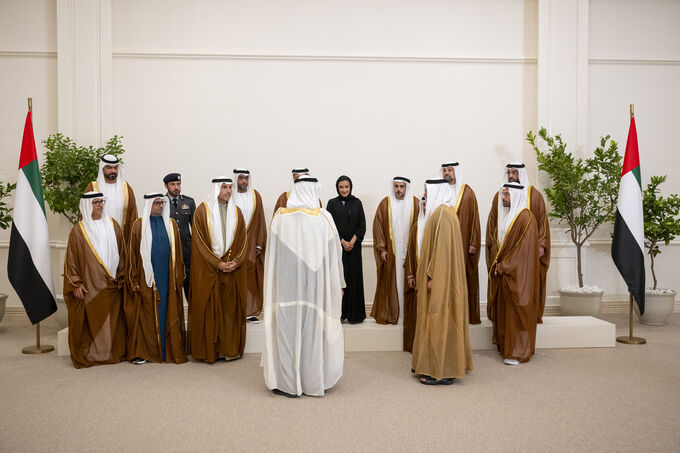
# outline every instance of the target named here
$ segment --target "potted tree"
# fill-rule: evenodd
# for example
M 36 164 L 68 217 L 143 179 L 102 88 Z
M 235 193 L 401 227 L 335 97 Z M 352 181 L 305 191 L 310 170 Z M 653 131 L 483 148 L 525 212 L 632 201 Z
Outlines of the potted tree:
M 0 229 L 5 230 L 9 228 L 11 220 L 12 220 L 11 215 L 12 208 L 8 206 L 4 199 L 10 195 L 12 191 L 16 188 L 16 184 L 8 183 L 4 184 L 0 181 Z M 0 322 L 4 318 L 6 307 L 6 302 L 8 298 L 8 294 L 0 293 Z
M 549 217 L 556 219 L 567 226 L 567 232 L 576 249 L 577 283 L 563 288 L 559 291 L 561 312 L 565 315 L 586 315 L 595 316 L 599 313 L 601 300 L 604 291 L 597 286 L 585 285 L 582 264 L 582 248 L 602 224 L 614 221 L 620 180 L 622 158 L 619 152 L 617 143 L 608 136 L 600 138 L 600 144 L 595 150 L 592 157 L 584 159 L 575 157 L 566 150 L 566 145 L 559 134 L 550 137 L 545 128 L 540 128 L 537 138 L 530 130 L 525 137 L 535 150 L 539 169 L 546 172 L 550 178 L 551 184 L 545 191 L 550 207 Z M 537 143 L 538 137 L 548 147 L 543 153 Z
M 100 159 L 102 155 L 107 154 L 119 156 L 125 152 L 120 140 L 122 137 L 114 136 L 102 147 L 96 148 L 92 146 L 86 147 L 77 145 L 72 139 L 57 133 L 42 141 L 45 148 L 45 160 L 41 168 L 44 197 L 52 212 L 64 215 L 73 226 L 80 220 L 79 204 L 81 196 L 84 192 L 89 182 L 97 178 Z M 57 323 L 63 328 L 68 325 L 68 317 L 63 295 L 57 294 Z
M 676 236 L 680 235 L 680 197 L 676 194 L 672 194 L 666 197 L 660 195 L 659 186 L 666 181 L 666 176 L 652 176 L 649 183 L 643 192 L 643 207 L 645 246 L 650 257 L 653 287 L 646 290 L 645 299 L 645 312 L 641 317 L 636 303 L 634 307 L 642 323 L 650 325 L 664 325 L 669 316 L 673 312 L 676 292 L 671 289 L 657 288 L 658 283 L 655 271 L 655 258 L 661 253 L 660 244 L 668 245 Z

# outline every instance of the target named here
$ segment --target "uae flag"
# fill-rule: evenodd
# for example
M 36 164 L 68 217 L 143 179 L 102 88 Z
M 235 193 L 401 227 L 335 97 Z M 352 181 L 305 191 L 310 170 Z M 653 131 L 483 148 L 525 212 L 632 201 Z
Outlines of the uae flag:
M 640 165 L 636 130 L 634 117 L 631 116 L 631 121 L 622 170 L 611 253 L 613 260 L 626 283 L 630 292 L 638 305 L 640 314 L 644 314 L 645 301 L 644 230 Z
M 31 113 L 29 110 L 26 119 L 21 150 L 9 249 L 8 268 L 8 277 L 24 306 L 30 320 L 34 325 L 57 311 L 55 298 L 50 256 L 49 237 L 41 181 L 32 125 Z

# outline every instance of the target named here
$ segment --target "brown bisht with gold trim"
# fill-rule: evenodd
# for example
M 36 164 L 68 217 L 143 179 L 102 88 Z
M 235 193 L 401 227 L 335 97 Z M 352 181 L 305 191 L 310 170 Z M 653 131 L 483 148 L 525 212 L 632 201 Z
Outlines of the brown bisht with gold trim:
M 535 219 L 529 210 L 524 208 L 517 215 L 510 226 L 500 247 L 499 244 L 497 219 L 492 210 L 487 223 L 486 246 L 486 259 L 489 272 L 487 306 L 487 314 L 493 325 L 493 342 L 506 359 L 512 359 L 526 363 L 534 353 L 537 320 L 536 311 L 539 296 L 538 275 L 538 237 Z
M 403 334 L 403 351 L 408 352 L 412 352 L 417 322 L 417 296 L 418 294 L 417 287 L 405 294 L 404 301 Z M 413 275 L 417 282 L 418 252 L 417 240 L 418 230 L 417 215 L 413 222 L 409 235 L 409 244 L 414 244 L 408 248 L 404 268 L 405 276 Z M 408 288 L 407 284 L 404 288 Z M 418 204 L 420 209 L 420 202 Z
M 272 216 L 277 212 L 279 208 L 283 207 L 285 208 L 287 204 L 287 201 L 289 197 L 289 192 L 283 192 L 278 198 L 274 207 L 273 211 Z
M 247 230 L 247 238 L 245 262 L 244 270 L 247 278 L 247 290 L 246 317 L 256 316 L 262 311 L 263 299 L 264 259 L 264 255 L 267 239 L 267 228 L 261 196 L 257 190 L 253 189 L 254 205 L 252 215 Z M 261 255 L 257 256 L 257 247 L 260 247 Z
M 123 238 L 126 243 L 129 239 L 133 223 L 135 222 L 138 217 L 138 213 L 136 201 L 134 193 L 130 185 L 125 180 L 123 216 L 120 226 L 122 227 Z M 98 181 L 91 181 L 84 192 L 94 191 L 95 192 L 100 192 Z
M 63 293 L 68 312 L 68 321 L 69 329 L 68 336 L 71 359 L 75 368 L 83 368 L 95 365 L 118 363 L 124 358 L 126 346 L 126 330 L 124 321 L 121 289 L 124 283 L 125 271 L 125 256 L 121 228 L 115 220 L 109 219 L 113 224 L 120 257 L 115 277 L 105 267 L 88 238 L 82 221 L 76 224 L 70 232 L 65 256 Z M 77 299 L 73 293 L 81 284 L 85 285 L 87 292 L 84 299 Z
M 474 192 L 466 183 L 462 185 L 456 205 L 456 211 L 459 220 L 465 260 L 465 269 L 468 292 L 468 302 L 469 324 L 480 324 L 479 270 L 478 268 L 481 252 L 481 231 L 477 200 Z M 469 252 L 470 245 L 475 248 L 475 253 L 471 254 Z
M 439 380 L 446 378 L 463 378 L 473 367 L 469 336 L 467 289 L 465 275 L 465 255 L 467 251 L 463 251 L 459 221 L 453 206 L 441 205 L 430 216 L 424 230 L 417 272 L 417 324 L 413 348 L 412 367 L 415 373 Z M 431 288 L 428 289 L 428 283 L 431 279 Z
M 542 324 L 542 318 L 544 313 L 546 298 L 546 287 L 547 273 L 549 268 L 551 251 L 550 225 L 548 220 L 547 211 L 544 199 L 541 193 L 533 186 L 529 186 L 527 192 L 527 206 L 534 217 L 537 230 L 538 246 L 544 248 L 544 253 L 537 263 L 539 270 L 539 279 L 537 280 L 539 295 L 540 296 L 536 306 L 537 322 Z M 492 202 L 491 209 L 489 216 L 489 223 L 493 217 L 495 223 L 497 218 L 498 194 L 497 192 Z
M 377 270 L 377 284 L 371 312 L 371 317 L 375 318 L 378 324 L 397 324 L 399 316 L 398 286 L 396 280 L 396 264 L 395 247 L 392 226 L 392 217 L 390 201 L 390 197 L 385 197 L 380 203 L 377 209 L 373 224 L 373 247 Z M 417 197 L 411 197 L 413 202 L 408 230 L 409 236 L 407 251 L 407 260 L 410 251 L 416 248 L 416 237 L 413 231 L 413 226 L 417 219 L 419 211 L 419 203 Z M 415 289 L 408 288 L 407 277 L 416 273 L 409 273 L 404 263 L 404 312 L 406 313 L 406 307 L 414 305 Z M 387 261 L 383 262 L 381 255 L 383 251 L 387 251 Z M 406 349 L 406 342 L 403 348 L 410 351 L 410 347 Z M 406 321 L 404 317 L 404 324 L 406 329 Z M 413 330 L 416 326 L 410 326 Z
M 147 286 L 140 250 L 140 244 L 142 236 L 142 219 L 140 218 L 133 225 L 128 246 L 127 287 L 125 292 L 124 307 L 128 331 L 127 338 L 127 359 L 132 360 L 138 357 L 153 362 L 162 363 L 158 311 L 160 296 L 154 284 L 152 287 Z M 169 219 L 171 226 L 168 290 L 168 300 L 165 335 L 166 362 L 183 363 L 187 361 L 185 350 L 186 346 L 186 334 L 182 292 L 185 275 L 182 254 L 181 241 L 177 225 L 173 219 Z M 132 291 L 136 287 L 139 291 Z
M 192 229 L 192 258 L 189 306 L 190 352 L 193 358 L 213 363 L 220 357 L 235 358 L 243 355 L 246 339 L 246 290 L 247 284 L 245 272 L 241 267 L 230 273 L 225 273 L 218 270 L 218 265 L 222 262 L 237 261 L 240 265 L 245 261 L 247 232 L 241 210 L 236 206 L 237 224 L 232 244 L 223 256 L 218 257 L 212 250 L 210 216 L 208 205 L 204 202 L 195 211 Z
M 543 246 L 544 252 L 543 256 L 539 256 L 539 298 L 537 302 L 537 322 L 542 324 L 542 319 L 545 307 L 546 297 L 546 286 L 547 274 L 550 262 L 551 247 L 550 228 L 545 201 L 542 195 L 534 186 L 530 186 L 527 192 L 528 199 L 527 204 L 536 221 L 539 248 Z

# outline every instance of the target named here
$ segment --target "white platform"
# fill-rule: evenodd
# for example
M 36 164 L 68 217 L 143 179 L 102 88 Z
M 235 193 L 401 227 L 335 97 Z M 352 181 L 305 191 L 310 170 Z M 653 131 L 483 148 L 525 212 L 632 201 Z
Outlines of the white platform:
M 614 324 L 589 316 L 563 317 L 544 317 L 543 324 L 539 324 L 537 331 L 536 348 L 572 348 L 615 347 L 616 328 Z M 402 326 L 380 325 L 370 318 L 363 323 L 358 325 L 344 324 L 345 344 L 345 352 L 373 351 L 402 351 Z M 481 325 L 470 325 L 470 338 L 472 349 L 495 349 L 491 341 L 492 331 L 491 321 L 483 317 Z M 264 325 L 247 323 L 247 331 L 245 353 L 261 353 L 264 345 Z M 68 328 L 58 331 L 57 351 L 58 355 L 69 355 L 68 342 Z

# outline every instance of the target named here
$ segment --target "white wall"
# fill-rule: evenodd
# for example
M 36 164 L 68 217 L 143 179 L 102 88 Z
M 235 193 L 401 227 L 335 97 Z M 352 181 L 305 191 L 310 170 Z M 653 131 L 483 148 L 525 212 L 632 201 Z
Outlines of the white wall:
M 56 2 L 48 0 L 26 2 L 20 1 L 0 0 L 0 181 L 16 182 L 23 130 L 27 111 L 27 97 L 33 97 L 33 124 L 37 148 L 41 149 L 40 141 L 50 134 L 57 132 L 57 75 Z M 11 294 L 8 305 L 21 305 L 8 281 L 6 269 L 9 232 L 0 230 L 0 292 Z M 65 240 L 66 222 L 49 212 L 48 218 L 52 241 Z M 61 272 L 59 244 L 55 243 L 53 249 L 54 275 L 56 279 Z M 39 159 L 43 158 L 39 150 Z
M 675 137 L 680 120 L 680 0 L 659 0 L 640 2 L 617 0 L 591 0 L 590 7 L 588 135 L 589 150 L 599 145 L 599 137 L 608 134 L 618 143 L 622 154 L 625 149 L 629 124 L 629 104 L 635 104 L 636 122 L 641 163 L 643 188 L 648 182 L 651 175 L 668 175 L 670 180 L 662 186 L 663 194 L 680 193 L 680 175 L 676 172 L 680 165 L 680 148 Z M 675 240 L 672 246 L 663 248 L 663 253 L 657 259 L 656 271 L 660 286 L 677 286 L 677 271 L 674 266 L 680 259 L 680 241 Z M 611 269 L 607 231 L 603 231 L 601 236 L 605 241 L 594 243 L 594 249 L 589 255 L 591 269 Z M 609 292 L 625 293 L 626 289 L 622 279 L 614 272 L 597 273 L 601 285 Z M 650 285 L 652 280 L 648 267 L 647 280 Z
M 138 191 L 156 190 L 163 174 L 174 169 L 183 171 L 186 192 L 203 199 L 210 177 L 242 164 L 251 168 L 269 211 L 279 193 L 287 187 L 291 167 L 305 164 L 323 181 L 323 201 L 334 195 L 334 178 L 345 172 L 355 179 L 356 192 L 364 201 L 367 212 L 371 214 L 386 191 L 390 177 L 398 173 L 413 177 L 419 187 L 426 176 L 435 175 L 442 160 L 459 158 L 486 211 L 498 180 L 479 179 L 487 165 L 499 165 L 511 158 L 522 159 L 524 131 L 535 123 L 536 2 L 509 2 L 348 2 L 203 2 L 204 9 L 178 1 L 164 3 L 121 1 L 113 2 L 113 131 L 125 135 L 131 177 Z M 152 17 L 154 25 L 152 34 L 148 27 Z M 154 158 L 151 168 L 142 164 Z
M 307 165 L 323 184 L 322 201 L 335 195 L 334 180 L 341 174 L 349 174 L 366 211 L 369 231 L 378 202 L 386 195 L 392 175 L 410 176 L 419 195 L 425 178 L 436 174 L 442 161 L 455 158 L 461 162 L 468 182 L 477 192 L 484 219 L 499 181 L 497 169 L 510 160 L 523 160 L 528 156 L 522 135 L 536 123 L 536 2 L 389 2 L 206 2 L 203 9 L 183 2 L 157 3 L 113 2 L 113 131 L 125 135 L 129 173 L 137 192 L 156 190 L 164 173 L 181 170 L 186 193 L 204 199 L 211 176 L 230 172 L 235 166 L 246 166 L 254 172 L 253 181 L 263 196 L 269 218 L 276 197 L 287 188 L 292 166 Z M 366 299 L 371 303 L 375 284 L 375 267 L 371 251 L 364 248 Z M 154 20 L 153 34 L 149 32 L 149 21 Z
M 524 160 L 537 180 L 535 158 L 522 137 L 541 123 L 575 140 L 579 154 L 589 154 L 600 134 L 609 133 L 625 147 L 628 103 L 635 102 L 644 178 L 678 162 L 668 137 L 679 119 L 680 46 L 678 1 L 631 2 L 593 0 L 375 1 L 201 1 L 197 2 L 112 0 L 31 2 L 0 0 L 0 68 L 2 103 L 0 110 L 0 177 L 14 181 L 27 95 L 33 95 L 37 142 L 58 130 L 71 131 L 85 144 L 98 144 L 113 134 L 124 135 L 128 176 L 137 196 L 160 189 L 162 176 L 171 171 L 183 172 L 185 192 L 202 201 L 212 176 L 227 173 L 236 166 L 248 166 L 270 216 L 276 196 L 287 187 L 291 167 L 306 164 L 323 183 L 323 202 L 334 195 L 334 181 L 339 174 L 349 174 L 365 207 L 369 228 L 378 202 L 386 193 L 394 174 L 410 175 L 419 194 L 425 178 L 436 174 L 441 161 L 455 158 L 463 164 L 464 178 L 477 192 L 483 224 L 498 183 L 499 169 L 510 160 Z M 554 224 L 554 257 L 549 277 L 549 291 L 575 280 L 574 251 Z M 607 270 L 595 281 L 614 295 L 625 291 L 608 257 L 606 231 L 587 251 L 586 268 Z M 364 248 L 366 303 L 372 301 L 376 272 L 370 248 Z M 54 246 L 62 247 L 69 228 L 64 220 L 49 219 Z M 96 83 L 68 85 L 74 74 L 100 74 Z M 84 37 L 98 40 L 94 49 L 69 45 Z M 60 273 L 62 252 L 55 250 L 55 275 Z M 680 181 L 671 180 L 665 190 L 680 192 Z M 9 291 L 3 264 L 0 291 Z M 0 256 L 6 260 L 6 242 L 0 242 Z M 660 259 L 670 261 L 677 251 L 670 251 Z M 482 269 L 482 300 L 487 291 Z M 20 304 L 12 292 L 9 305 Z M 584 60 L 586 69 L 574 68 Z

